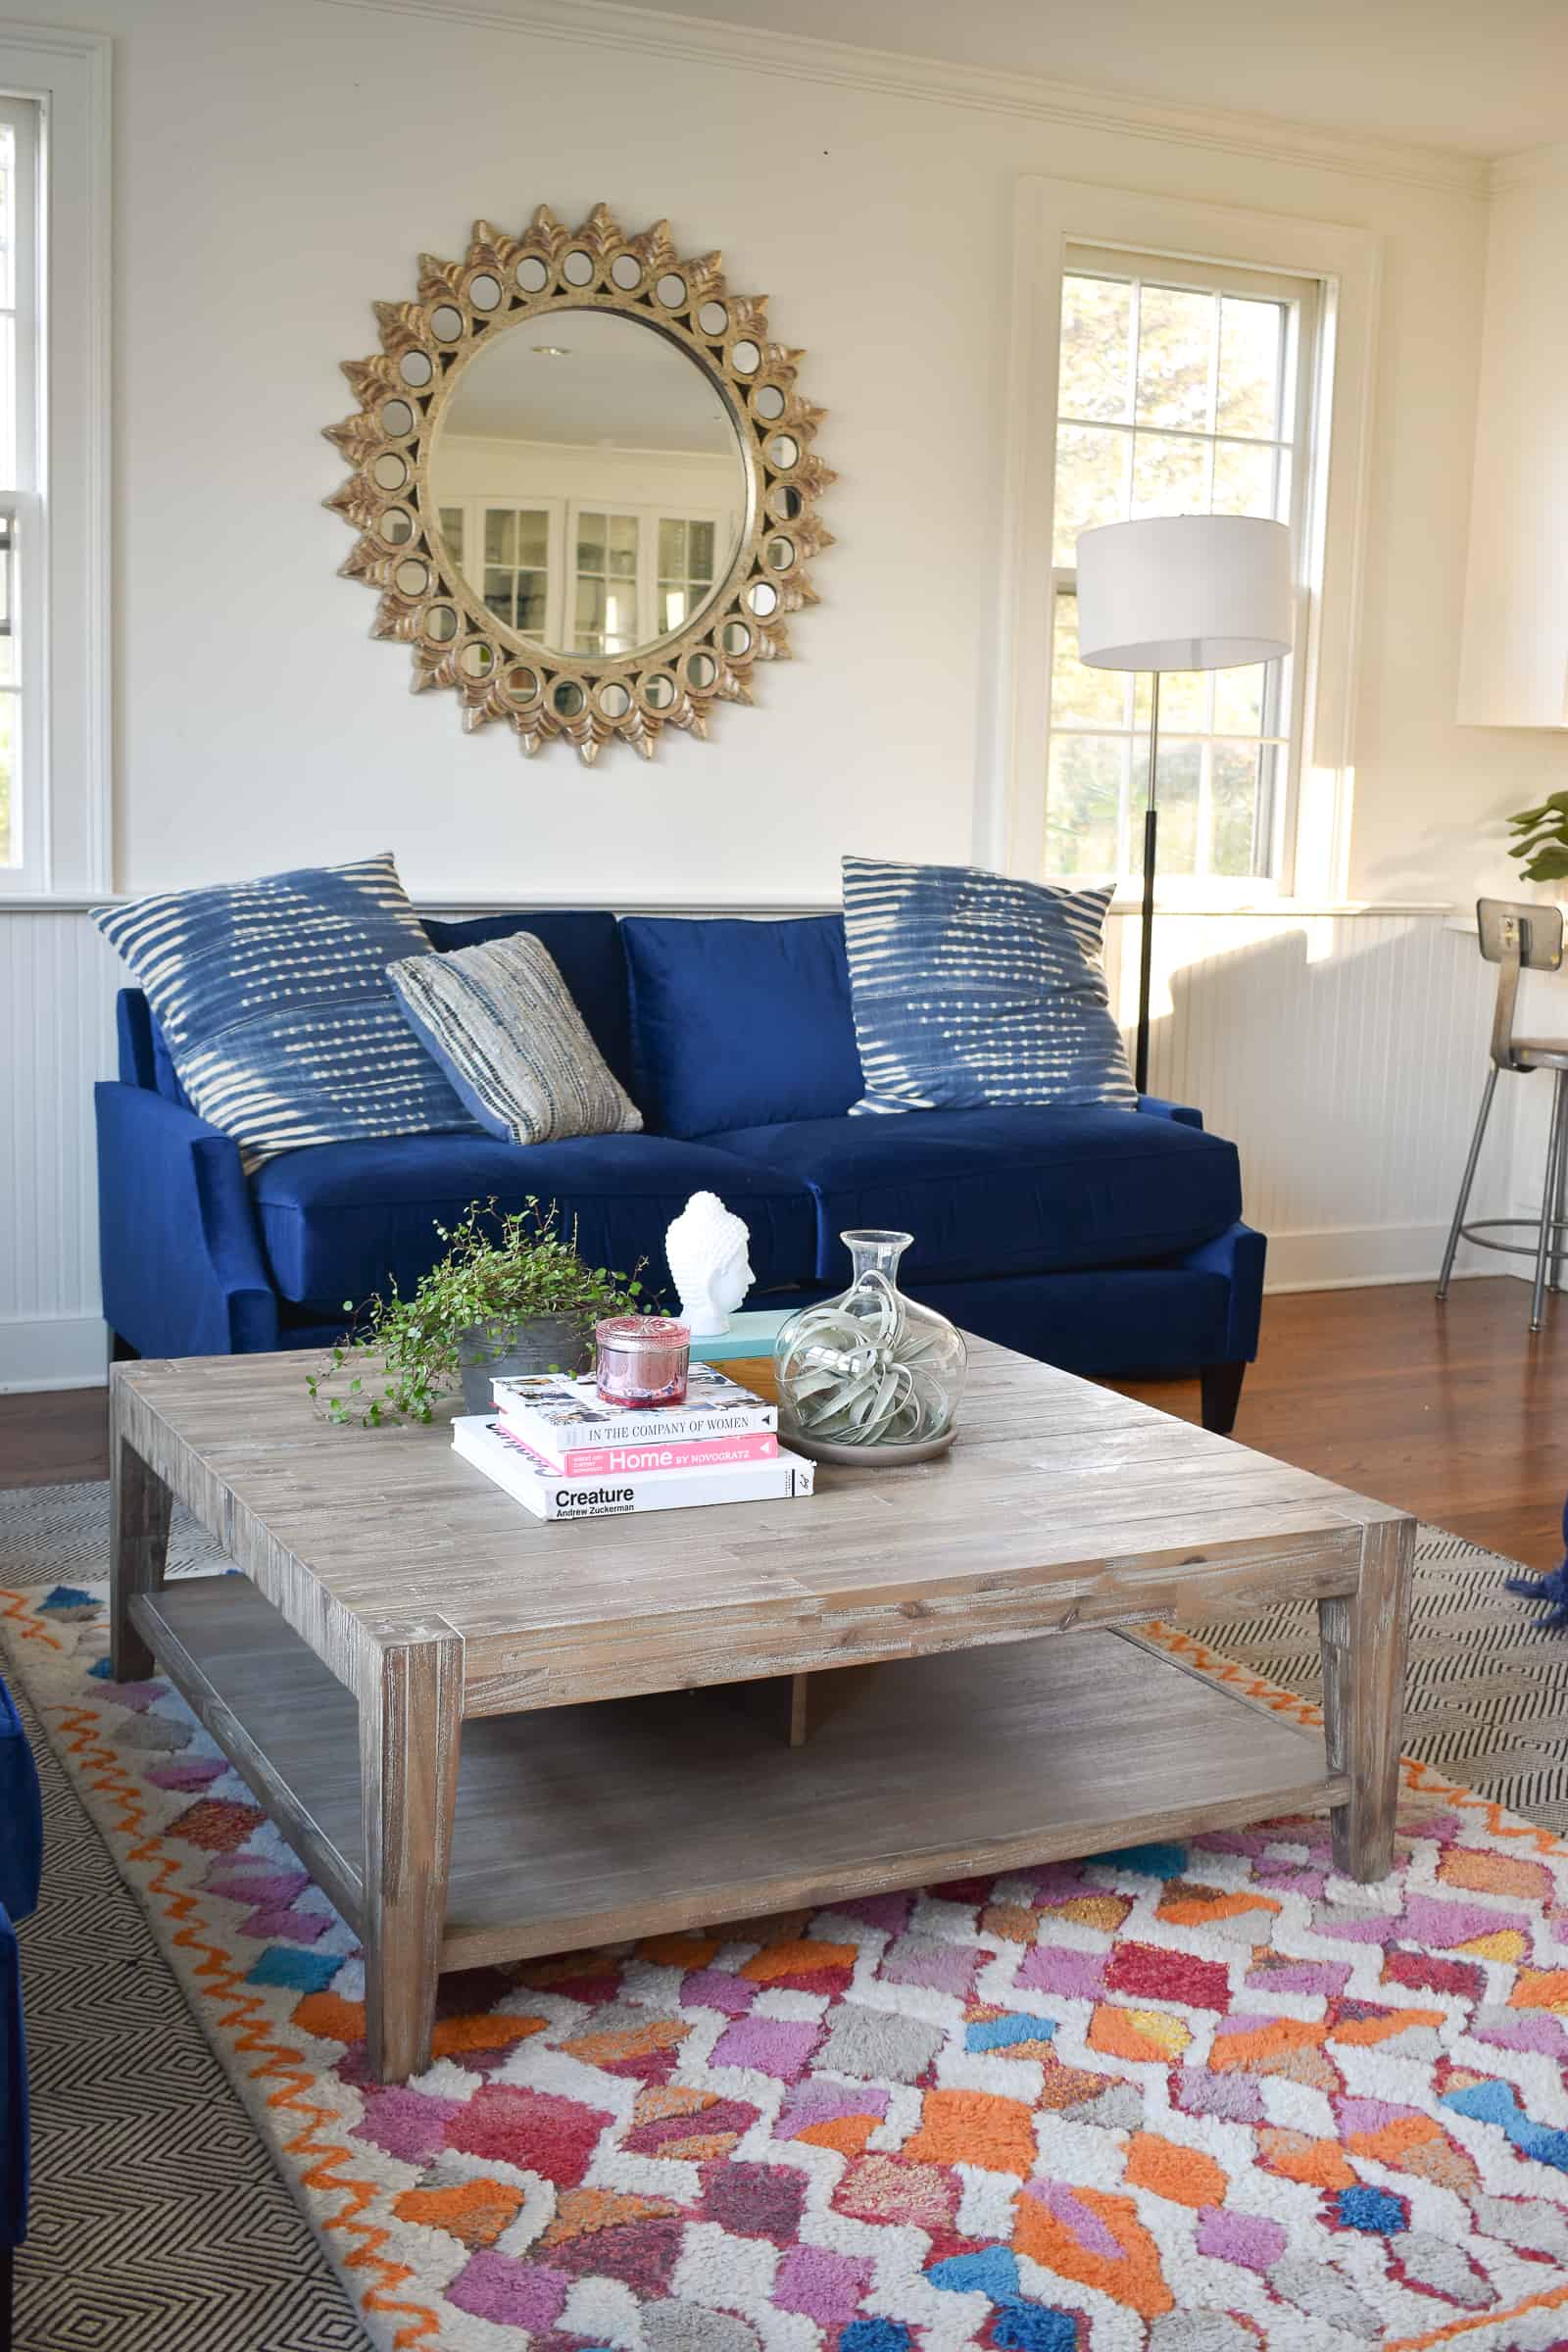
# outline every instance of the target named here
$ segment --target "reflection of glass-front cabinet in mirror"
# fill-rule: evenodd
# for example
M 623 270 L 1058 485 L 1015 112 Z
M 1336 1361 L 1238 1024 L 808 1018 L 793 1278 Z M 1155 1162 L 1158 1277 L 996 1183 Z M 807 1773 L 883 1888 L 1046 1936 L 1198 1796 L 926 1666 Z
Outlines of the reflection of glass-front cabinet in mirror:
M 483 549 L 483 604 L 497 618 L 526 638 L 585 656 L 622 654 L 678 630 L 705 604 L 714 586 L 720 551 L 732 542 L 740 519 L 733 512 L 672 513 L 659 507 L 612 507 L 558 497 L 501 499 L 480 495 L 441 509 L 441 529 L 455 561 L 464 564 L 466 551 Z

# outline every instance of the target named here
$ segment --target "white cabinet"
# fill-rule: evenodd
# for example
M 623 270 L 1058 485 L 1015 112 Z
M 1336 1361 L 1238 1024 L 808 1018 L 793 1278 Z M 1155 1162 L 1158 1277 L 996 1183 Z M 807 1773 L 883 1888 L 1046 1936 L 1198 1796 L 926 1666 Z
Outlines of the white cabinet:
M 1462 725 L 1568 728 L 1568 145 L 1501 161 L 1493 194 L 1457 717 Z

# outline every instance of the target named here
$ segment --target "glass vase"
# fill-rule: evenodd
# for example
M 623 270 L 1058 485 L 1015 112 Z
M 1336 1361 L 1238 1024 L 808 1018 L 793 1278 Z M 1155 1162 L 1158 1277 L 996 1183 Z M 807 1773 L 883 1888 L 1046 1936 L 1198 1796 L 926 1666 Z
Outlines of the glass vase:
M 938 1453 L 952 1443 L 967 1366 L 963 1336 L 944 1316 L 908 1298 L 898 1287 L 898 1264 L 913 1237 L 904 1232 L 854 1229 L 840 1235 L 852 1260 L 852 1285 L 838 1297 L 798 1310 L 776 1337 L 774 1355 L 782 1444 L 814 1458 L 846 1462 L 913 1461 Z

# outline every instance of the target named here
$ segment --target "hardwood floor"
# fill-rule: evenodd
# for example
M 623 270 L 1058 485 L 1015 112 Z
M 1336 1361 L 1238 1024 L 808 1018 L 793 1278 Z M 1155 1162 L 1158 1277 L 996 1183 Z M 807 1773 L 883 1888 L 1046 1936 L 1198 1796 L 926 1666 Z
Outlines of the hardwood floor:
M 1473 1542 L 1544 1571 L 1563 1557 L 1561 1517 L 1568 1487 L 1568 1296 L 1549 1301 L 1547 1328 L 1533 1339 L 1528 1330 L 1529 1287 L 1506 1276 L 1455 1282 L 1446 1306 L 1438 1304 L 1429 1284 L 1292 1295 L 1265 1299 L 1259 1358 L 1247 1375 L 1235 1435 L 1251 1446 L 1405 1509 Z M 1126 1384 L 1127 1392 L 1196 1419 L 1197 1384 Z
M 1265 1300 L 1261 1353 L 1247 1378 L 1235 1435 L 1265 1452 L 1414 1512 L 1472 1541 L 1545 1570 L 1562 1555 L 1560 1517 L 1568 1488 L 1568 1296 L 1551 1302 L 1547 1329 L 1533 1340 L 1527 1331 L 1528 1289 L 1513 1279 L 1497 1277 L 1456 1283 L 1446 1306 L 1438 1306 L 1429 1284 L 1285 1296 Z M 104 1478 L 108 1469 L 104 1391 L 0 1396 L 0 1487 Z M 1174 1413 L 1199 1418 L 1198 1386 L 1195 1382 L 1117 1385 Z
M 107 1392 L 104 1388 L 0 1396 L 0 1489 L 105 1479 L 109 1476 Z

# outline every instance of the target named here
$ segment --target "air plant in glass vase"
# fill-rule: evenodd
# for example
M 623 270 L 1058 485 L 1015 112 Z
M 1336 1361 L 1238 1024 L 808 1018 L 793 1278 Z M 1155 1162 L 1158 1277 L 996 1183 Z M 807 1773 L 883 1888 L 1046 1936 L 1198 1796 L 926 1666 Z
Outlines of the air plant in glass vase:
M 575 1226 L 569 1237 L 561 1232 L 559 1206 L 529 1198 L 516 1212 L 503 1212 L 496 1201 L 471 1203 L 453 1228 L 435 1225 L 447 1250 L 406 1298 L 395 1286 L 368 1300 L 320 1368 L 306 1379 L 310 1396 L 333 1423 L 377 1427 L 400 1421 L 430 1422 L 436 1404 L 460 1385 L 466 1411 L 483 1412 L 491 1406 L 491 1381 L 496 1375 L 586 1371 L 593 1359 L 593 1326 L 600 1318 L 641 1312 L 641 1266 L 629 1276 L 588 1264 L 578 1250 Z
M 832 1299 L 803 1308 L 782 1327 L 774 1346 L 781 1438 L 789 1446 L 819 1459 L 854 1464 L 911 1462 L 939 1453 L 953 1442 L 968 1355 L 962 1336 L 945 1317 L 906 1297 L 897 1284 L 898 1263 L 913 1237 L 897 1231 L 854 1230 L 840 1235 L 852 1258 L 851 1288 Z

